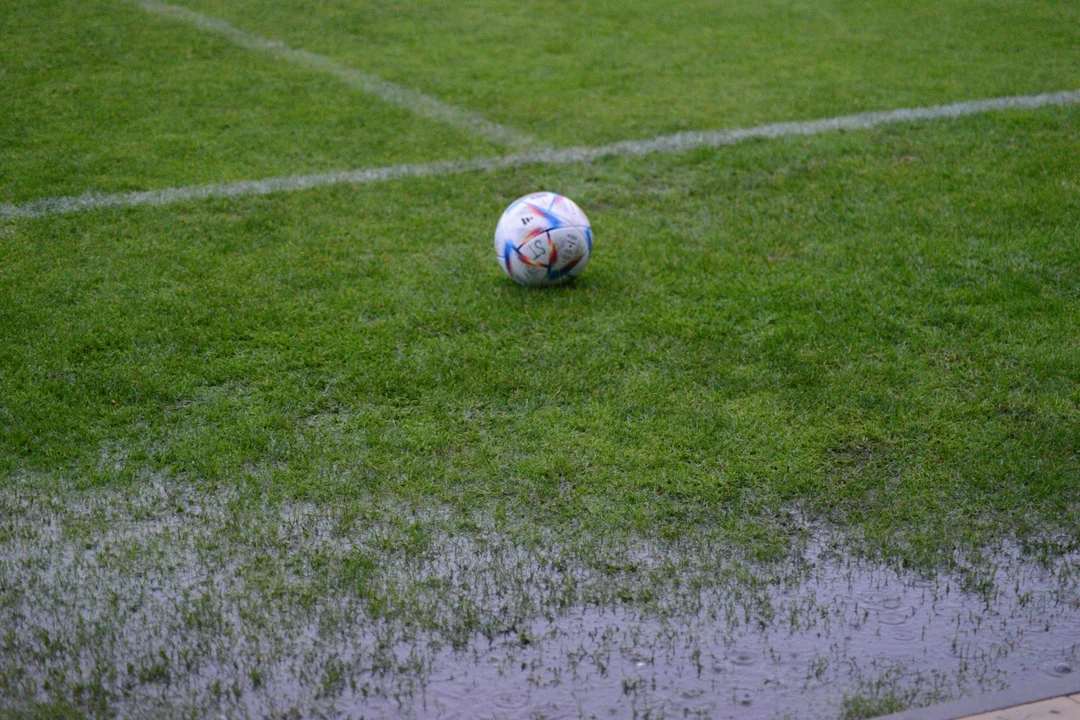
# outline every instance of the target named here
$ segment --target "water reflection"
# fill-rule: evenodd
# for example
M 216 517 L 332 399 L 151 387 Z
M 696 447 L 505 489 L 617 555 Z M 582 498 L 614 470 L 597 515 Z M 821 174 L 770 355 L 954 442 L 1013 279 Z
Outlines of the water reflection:
M 776 619 L 770 624 L 716 622 L 705 614 L 658 619 L 626 610 L 580 609 L 551 622 L 536 622 L 528 632 L 545 640 L 525 647 L 497 640 L 477 655 L 445 651 L 435 660 L 419 711 L 445 717 L 467 716 L 478 707 L 497 715 L 506 710 L 539 711 L 546 717 L 605 716 L 649 709 L 667 714 L 715 717 L 805 717 L 809 711 L 838 714 L 844 694 L 897 691 L 918 702 L 998 689 L 1023 679 L 1070 674 L 1076 664 L 1078 605 L 1071 583 L 1048 569 L 1036 569 L 1017 555 L 997 555 L 993 583 L 968 592 L 956 576 L 946 575 L 930 581 L 869 564 L 816 557 L 812 548 L 806 559 L 814 570 L 803 584 L 776 592 L 771 598 Z
M 208 503 L 163 486 L 144 496 L 76 502 L 9 494 L 0 498 L 0 675 L 7 703 L 95 697 L 118 716 L 238 715 L 265 716 L 571 717 L 678 716 L 761 718 L 838 714 L 845 695 L 894 695 L 915 703 L 998 689 L 1025 679 L 1074 673 L 1080 641 L 1080 603 L 1074 554 L 1043 565 L 1005 546 L 968 569 L 929 577 L 847 558 L 824 531 L 784 565 L 745 566 L 728 574 L 691 547 L 623 547 L 591 566 L 572 551 L 522 549 L 487 529 L 479 535 L 456 532 L 453 520 L 434 512 L 418 520 L 432 536 L 431 553 L 367 566 L 345 585 L 334 580 L 337 567 L 400 544 L 399 532 L 414 532 L 415 525 L 352 524 L 311 505 L 251 507 L 224 496 Z M 651 591 L 659 601 L 635 602 Z

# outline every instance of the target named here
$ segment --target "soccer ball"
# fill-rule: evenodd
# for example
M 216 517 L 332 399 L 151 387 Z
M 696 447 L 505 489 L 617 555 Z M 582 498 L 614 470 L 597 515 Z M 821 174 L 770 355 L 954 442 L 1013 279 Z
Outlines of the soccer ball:
M 496 258 L 507 275 L 520 284 L 533 286 L 559 284 L 575 277 L 583 271 L 590 258 L 593 238 L 589 221 L 581 209 L 570 199 L 551 192 L 537 192 L 518 199 L 505 210 L 496 228 L 495 237 Z

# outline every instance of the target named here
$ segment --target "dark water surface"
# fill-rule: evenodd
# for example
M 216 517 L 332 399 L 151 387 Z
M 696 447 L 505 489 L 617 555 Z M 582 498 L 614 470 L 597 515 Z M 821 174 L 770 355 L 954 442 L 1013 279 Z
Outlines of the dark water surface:
M 674 717 L 778 717 L 837 716 L 844 695 L 895 693 L 917 703 L 1003 688 L 1026 679 L 1067 675 L 1075 670 L 1080 639 L 1080 599 L 1075 584 L 1017 564 L 997 573 L 992 588 L 964 589 L 955 576 L 928 580 L 869 565 L 814 561 L 814 573 L 803 585 L 778 591 L 772 598 L 777 615 L 772 622 L 728 622 L 704 612 L 662 621 L 620 610 L 578 609 L 551 622 L 536 622 L 529 627 L 530 643 L 500 642 L 465 653 L 443 652 L 436 661 L 420 709 L 437 717 L 470 717 L 478 707 L 493 715 L 561 717 L 626 716 L 633 710 Z
M 61 699 L 124 717 L 162 716 L 495 717 L 836 717 L 848 695 L 918 704 L 1001 688 L 1030 679 L 1080 672 L 1080 592 L 1077 554 L 1039 563 L 1008 544 L 932 577 L 849 558 L 834 533 L 818 531 L 784 564 L 740 563 L 707 546 L 609 548 L 598 565 L 594 550 L 524 549 L 490 529 L 462 533 L 445 513 L 411 514 L 407 522 L 346 522 L 341 515 L 308 505 L 253 507 L 226 495 L 200 499 L 198 491 L 163 482 L 130 494 L 48 494 L 23 486 L 0 494 L 0 708 Z M 427 553 L 399 557 L 395 552 L 421 526 L 430 537 Z

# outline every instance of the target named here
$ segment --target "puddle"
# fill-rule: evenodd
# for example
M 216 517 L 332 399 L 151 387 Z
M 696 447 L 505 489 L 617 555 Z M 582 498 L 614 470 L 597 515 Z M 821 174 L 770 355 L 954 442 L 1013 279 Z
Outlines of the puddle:
M 446 512 L 380 508 L 359 522 L 313 505 L 254 506 L 227 494 L 209 498 L 175 483 L 157 482 L 129 495 L 38 496 L 26 489 L 0 491 L 0 699 L 0 705 L 63 698 L 122 717 L 224 714 L 228 716 L 605 717 L 689 717 L 774 718 L 839 715 L 845 695 L 894 693 L 916 704 L 1001 688 L 1025 680 L 1080 671 L 1080 556 L 1060 558 L 1050 568 L 1027 560 L 1012 548 L 1002 548 L 972 570 L 927 577 L 843 557 L 834 538 L 822 532 L 785 563 L 753 566 L 709 547 L 520 547 L 477 520 L 463 533 Z
M 929 700 L 998 689 L 1023 679 L 1070 674 L 1076 664 L 1080 610 L 1071 595 L 1060 591 L 1059 580 L 1019 563 L 998 570 L 995 585 L 976 595 L 959 589 L 958 578 L 945 576 L 926 584 L 881 567 L 818 560 L 812 548 L 807 555 L 814 572 L 802 585 L 772 595 L 776 618 L 771 624 L 716 621 L 708 611 L 661 621 L 623 610 L 577 609 L 551 622 L 533 622 L 526 632 L 539 640 L 528 645 L 497 643 L 468 655 L 444 651 L 431 664 L 435 670 L 425 686 L 423 713 L 441 717 L 468 717 L 484 707 L 494 716 L 507 709 L 512 717 L 536 712 L 545 717 L 624 716 L 635 710 L 675 716 L 730 717 L 806 717 L 808 707 L 817 715 L 839 714 L 842 696 L 863 691 L 886 677 L 895 688 L 919 691 Z M 342 698 L 342 710 L 359 709 L 350 698 Z

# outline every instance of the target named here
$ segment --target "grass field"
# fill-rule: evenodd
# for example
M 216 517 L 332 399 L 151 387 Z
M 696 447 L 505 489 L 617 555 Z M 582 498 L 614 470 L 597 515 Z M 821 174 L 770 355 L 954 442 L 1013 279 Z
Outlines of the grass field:
M 405 699 L 440 669 L 429 645 L 465 652 L 528 627 L 597 607 L 668 619 L 676 630 L 701 617 L 700 593 L 723 593 L 749 622 L 825 528 L 837 553 L 919 572 L 981 577 L 1004 542 L 1072 580 L 1080 533 L 1080 107 L 1062 106 L 746 143 L 725 148 L 407 179 L 364 185 L 0 221 L 0 712 L 93 715 L 425 713 Z M 590 144 L 993 97 L 1070 90 L 1080 86 L 1080 8 L 1074 2 L 776 2 L 470 3 L 187 1 L 184 7 L 511 128 L 536 147 Z M 0 9 L 0 203 L 18 205 L 56 196 L 120 192 L 505 154 L 497 139 L 357 89 L 312 62 L 248 46 L 137 1 L 26 2 Z M 589 215 L 598 240 L 588 271 L 572 285 L 538 292 L 513 285 L 492 259 L 491 232 L 504 206 L 541 187 L 573 197 Z M 892 676 L 881 701 L 858 699 L 867 683 L 836 686 L 829 712 L 858 716 L 918 701 L 909 676 Z

